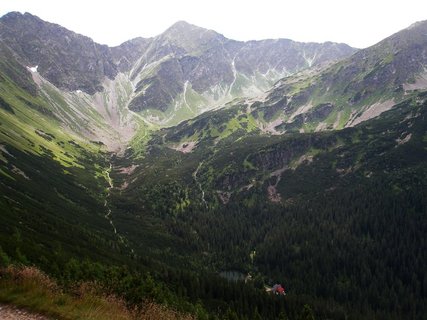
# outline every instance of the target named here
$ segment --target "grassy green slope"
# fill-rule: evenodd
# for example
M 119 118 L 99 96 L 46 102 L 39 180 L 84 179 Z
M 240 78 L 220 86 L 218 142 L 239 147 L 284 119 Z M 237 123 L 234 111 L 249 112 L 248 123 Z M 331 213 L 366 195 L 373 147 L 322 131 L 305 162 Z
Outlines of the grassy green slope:
M 362 149 L 370 144 L 378 141 L 379 137 L 388 141 L 387 152 L 393 153 L 395 146 L 397 151 L 406 146 L 406 142 L 414 140 L 414 121 L 422 121 L 420 114 L 424 107 L 425 94 L 420 94 L 403 102 L 377 120 L 364 123 L 353 129 L 349 128 L 341 131 L 321 133 L 301 134 L 295 133 L 279 136 L 264 134 L 253 124 L 256 120 L 246 113 L 246 105 L 235 106 L 231 108 L 205 114 L 170 129 L 165 129 L 153 134 L 144 159 L 132 162 L 132 153 L 130 149 L 127 160 L 121 159 L 126 166 L 134 165 L 136 169 L 128 175 L 122 175 L 130 184 L 123 192 L 137 188 L 139 184 L 155 183 L 160 184 L 174 181 L 192 184 L 194 180 L 194 174 L 199 164 L 204 163 L 198 173 L 200 179 L 209 191 L 223 188 L 233 192 L 239 192 L 250 184 L 262 185 L 270 180 L 274 182 L 278 175 L 277 170 L 282 170 L 282 173 L 293 172 L 304 164 L 309 165 L 315 158 L 325 154 L 329 155 L 335 173 L 330 178 L 331 182 L 337 180 L 347 170 L 357 169 L 362 164 L 372 160 L 376 154 L 372 154 L 369 148 Z M 175 148 L 195 141 L 194 149 L 186 151 L 185 147 L 179 151 Z M 354 148 L 358 152 L 349 150 L 342 154 L 334 154 L 345 147 Z M 352 162 L 344 168 L 342 157 L 350 157 Z M 418 139 L 422 139 L 422 132 L 418 132 Z M 392 131 L 387 134 L 387 128 Z M 374 148 L 379 147 L 374 143 Z
M 122 246 L 118 243 L 110 225 L 104 216 L 107 209 L 104 205 L 108 184 L 104 173 L 108 166 L 107 155 L 102 149 L 100 144 L 89 142 L 65 129 L 64 125 L 45 96 L 38 94 L 31 78 L 31 74 L 10 57 L 3 57 L 0 62 L 0 187 L 1 191 L 0 204 L 2 218 L 0 244 L 8 253 L 21 255 L 22 260 L 38 261 L 42 264 L 53 266 L 56 259 L 66 259 L 72 256 L 84 256 L 105 259 L 119 256 Z M 27 90 L 33 86 L 35 91 Z

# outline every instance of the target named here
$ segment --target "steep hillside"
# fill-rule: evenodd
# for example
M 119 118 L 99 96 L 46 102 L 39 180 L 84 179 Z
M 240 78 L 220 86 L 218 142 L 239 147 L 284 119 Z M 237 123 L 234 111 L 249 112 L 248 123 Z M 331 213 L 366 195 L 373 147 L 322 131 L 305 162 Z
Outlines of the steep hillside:
M 353 126 L 376 116 L 389 109 L 418 90 L 423 90 L 427 88 L 426 75 L 427 40 L 425 36 L 427 29 L 427 22 L 423 20 L 395 34 L 373 46 L 355 53 L 354 55 L 318 72 L 304 73 L 284 79 L 277 84 L 270 94 L 270 98 L 282 97 L 282 105 L 274 116 L 274 122 L 269 122 L 274 129 L 280 132 L 293 131 L 320 131 L 326 129 L 339 129 L 349 126 Z

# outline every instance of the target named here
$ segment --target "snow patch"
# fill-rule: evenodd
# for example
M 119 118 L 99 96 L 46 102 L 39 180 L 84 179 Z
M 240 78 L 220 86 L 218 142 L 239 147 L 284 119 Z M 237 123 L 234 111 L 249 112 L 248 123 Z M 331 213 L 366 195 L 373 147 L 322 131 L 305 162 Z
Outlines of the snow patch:
M 27 66 L 27 69 L 31 71 L 33 73 L 39 72 L 38 71 L 38 65 L 37 65 L 33 67 L 31 67 Z
M 317 55 L 317 53 L 315 53 L 313 57 L 307 57 L 306 54 L 305 49 L 303 52 L 303 57 L 306 62 L 310 68 L 311 67 L 312 67 Z

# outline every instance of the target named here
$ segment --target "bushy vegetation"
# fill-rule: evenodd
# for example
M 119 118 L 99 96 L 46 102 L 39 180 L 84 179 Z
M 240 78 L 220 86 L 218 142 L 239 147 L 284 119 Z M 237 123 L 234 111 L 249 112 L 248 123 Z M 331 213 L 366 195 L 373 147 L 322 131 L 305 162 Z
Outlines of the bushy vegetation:
M 160 319 L 176 320 L 180 319 L 185 320 L 195 319 L 191 316 L 177 312 L 172 309 L 147 300 L 140 304 L 130 306 L 122 299 L 108 292 L 96 282 L 84 282 L 68 283 L 66 287 L 58 285 L 58 283 L 35 267 L 10 265 L 0 269 L 0 302 L 7 303 L 58 319 L 85 319 L 89 320 L 108 319 L 124 320 L 129 319 L 153 320 Z

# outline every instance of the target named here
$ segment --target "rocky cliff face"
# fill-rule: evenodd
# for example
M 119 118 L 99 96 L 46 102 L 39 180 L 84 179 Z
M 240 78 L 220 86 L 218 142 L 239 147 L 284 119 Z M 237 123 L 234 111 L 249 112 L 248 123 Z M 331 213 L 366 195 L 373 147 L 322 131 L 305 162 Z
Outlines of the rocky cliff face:
M 118 68 L 112 57 L 111 50 L 108 46 L 97 44 L 89 38 L 70 31 L 58 25 L 46 22 L 28 13 L 23 14 L 12 12 L 0 18 L 0 40 L 6 45 L 13 50 L 22 64 L 28 66 L 38 66 L 39 73 L 59 88 L 71 91 L 80 90 L 92 94 L 102 90 L 102 82 L 105 77 L 112 79 L 117 75 Z
M 119 72 L 125 72 L 129 71 L 140 57 L 141 53 L 145 51 L 152 40 L 139 37 L 134 39 L 129 40 L 116 47 L 111 48 L 111 51 L 114 61 L 118 68 Z
M 21 88 L 28 92 L 32 95 L 36 95 L 37 91 L 37 86 L 34 82 L 31 76 L 23 65 L 18 62 L 15 55 L 5 44 L 0 41 L 0 71 L 3 75 L 0 75 L 0 80 L 1 82 L 5 81 L 5 77 L 9 78 L 16 84 Z

